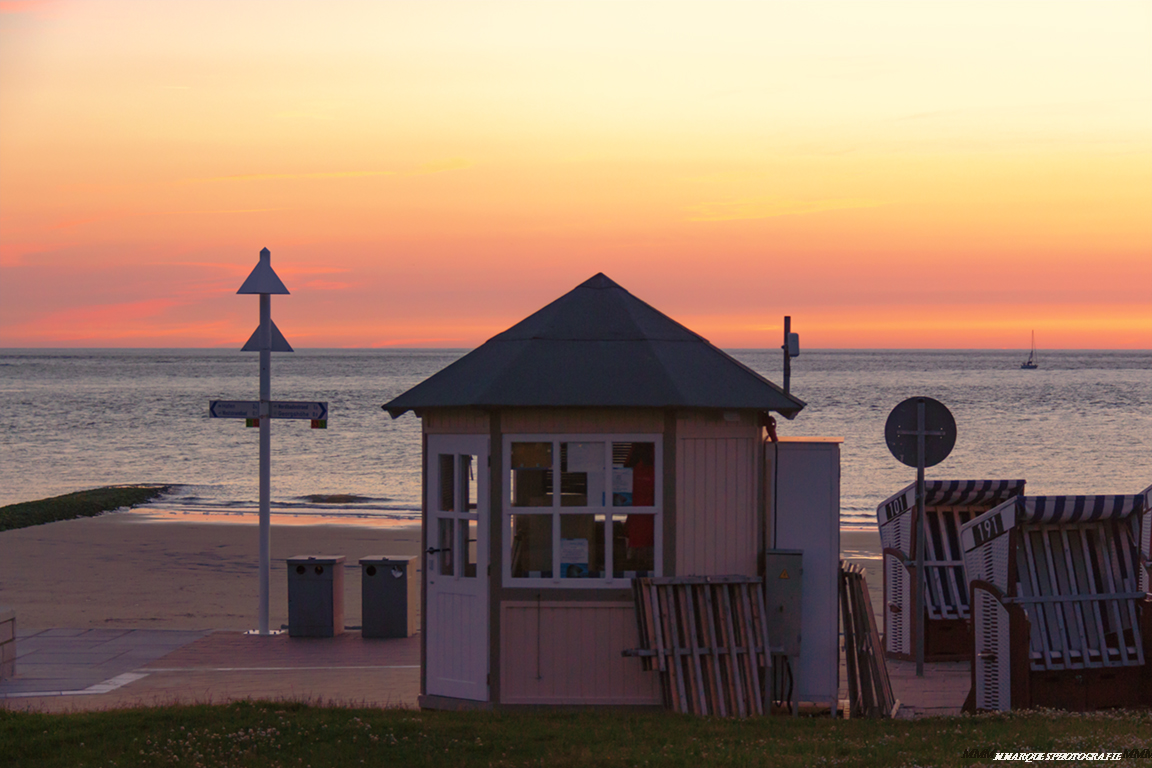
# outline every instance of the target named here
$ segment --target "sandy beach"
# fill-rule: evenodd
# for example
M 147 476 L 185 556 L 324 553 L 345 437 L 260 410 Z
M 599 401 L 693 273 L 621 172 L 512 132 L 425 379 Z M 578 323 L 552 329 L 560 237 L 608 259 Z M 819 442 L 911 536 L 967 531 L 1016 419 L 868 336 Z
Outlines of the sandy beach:
M 0 708 L 57 711 L 257 698 L 383 706 L 415 706 L 419 685 L 419 638 L 365 641 L 353 630 L 334 640 L 290 640 L 286 634 L 264 639 L 237 634 L 256 627 L 258 604 L 258 525 L 237 516 L 206 518 L 181 511 L 148 508 L 0 532 L 0 605 L 15 608 L 18 630 L 34 651 L 6 697 L 0 696 Z M 287 624 L 286 558 L 298 555 L 345 555 L 346 561 L 344 608 L 347 628 L 361 625 L 359 558 L 380 555 L 412 556 L 418 554 L 420 529 L 415 526 L 383 527 L 344 523 L 315 524 L 316 517 L 273 519 L 270 624 L 273 629 Z M 841 531 L 842 556 L 865 567 L 874 609 L 880 609 L 879 536 L 872 531 Z M 22 690 L 47 691 L 86 687 L 94 683 L 115 688 L 99 695 L 32 695 Z M 169 642 L 178 650 L 147 648 Z M 69 659 L 81 666 L 52 667 Z M 126 670 L 133 681 L 116 684 Z
M 185 522 L 182 515 L 157 510 L 155 516 L 127 511 L 0 532 L 0 604 L 14 608 L 20 628 L 86 628 L 123 627 L 166 629 L 250 630 L 256 627 L 258 604 L 258 527 L 250 523 Z M 274 523 L 271 537 L 270 626 L 275 629 L 288 622 L 285 559 L 299 555 L 345 555 L 345 624 L 355 626 L 361 624 L 359 558 L 382 555 L 417 556 L 421 532 L 417 526 L 387 528 L 335 524 L 303 525 Z
M 181 511 L 156 511 L 152 514 L 124 512 L 0 532 L 0 604 L 15 608 L 19 626 L 26 628 L 122 628 L 248 630 L 256 627 L 258 596 L 258 527 L 252 523 L 192 522 Z M 380 555 L 417 556 L 420 533 L 419 527 L 372 527 L 343 524 L 284 524 L 274 520 L 271 538 L 272 563 L 269 624 L 274 628 L 287 624 L 287 581 L 284 560 L 295 555 L 345 555 L 345 624 L 351 627 L 361 624 L 359 558 Z M 842 556 L 865 566 L 874 608 L 880 608 L 879 534 L 868 531 L 845 531 L 841 533 Z

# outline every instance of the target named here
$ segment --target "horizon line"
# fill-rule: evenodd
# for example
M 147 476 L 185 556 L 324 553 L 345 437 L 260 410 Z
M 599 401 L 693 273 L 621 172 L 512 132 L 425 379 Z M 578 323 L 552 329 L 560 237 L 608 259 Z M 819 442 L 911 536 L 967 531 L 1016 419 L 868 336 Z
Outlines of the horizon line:
M 244 351 L 238 346 L 190 346 L 168 347 L 136 346 L 121 347 L 107 346 L 0 347 L 0 353 L 14 352 L 79 351 Z M 1022 352 L 1028 352 L 1028 347 L 1003 347 L 999 348 L 979 347 L 807 347 L 801 349 L 801 358 L 805 352 Z M 292 351 L 387 351 L 391 350 L 412 351 L 470 351 L 479 348 L 484 344 L 468 347 L 412 346 L 404 345 L 376 346 L 337 346 L 295 347 Z M 1152 353 L 1152 348 L 1137 347 L 1127 348 L 1106 348 L 1052 347 L 1043 349 L 1045 354 L 1060 352 L 1109 352 Z M 726 347 L 713 344 L 716 348 L 727 351 L 781 351 L 781 347 Z

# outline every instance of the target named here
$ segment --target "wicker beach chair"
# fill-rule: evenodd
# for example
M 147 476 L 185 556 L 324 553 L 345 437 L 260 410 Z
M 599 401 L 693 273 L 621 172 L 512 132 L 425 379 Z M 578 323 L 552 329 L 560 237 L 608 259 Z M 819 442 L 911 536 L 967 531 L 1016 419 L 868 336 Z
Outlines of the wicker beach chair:
M 959 537 L 961 526 L 992 508 L 1023 493 L 1025 480 L 938 480 L 925 482 L 926 545 L 924 558 L 927 581 L 925 600 L 925 659 L 931 661 L 966 659 L 970 653 L 967 621 L 970 615 L 969 594 Z M 915 643 L 912 633 L 917 532 L 916 487 L 914 482 L 882 502 L 877 509 L 884 559 L 884 641 L 886 656 L 897 659 L 914 659 Z
M 1060 496 L 1018 497 L 964 524 L 960 532 L 970 584 L 973 628 L 971 709 L 983 711 L 1043 706 L 1078 711 L 1152 704 L 1152 597 L 1147 590 L 1150 553 L 1151 489 L 1132 495 Z

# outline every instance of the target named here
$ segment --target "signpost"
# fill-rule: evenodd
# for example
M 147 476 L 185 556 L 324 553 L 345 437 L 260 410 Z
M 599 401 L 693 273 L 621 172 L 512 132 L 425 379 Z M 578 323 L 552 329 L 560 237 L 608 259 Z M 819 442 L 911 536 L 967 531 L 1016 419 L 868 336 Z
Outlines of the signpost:
M 272 419 L 304 419 L 316 421 L 327 421 L 327 402 L 311 401 L 271 401 L 269 405 L 270 415 Z M 209 413 L 211 418 L 231 418 L 258 419 L 260 415 L 260 401 L 232 401 L 214 400 L 209 403 Z
M 241 350 L 260 352 L 259 401 L 209 401 L 209 415 L 213 418 L 232 418 L 245 419 L 249 426 L 259 426 L 259 493 L 260 497 L 259 516 L 260 537 L 259 552 L 259 635 L 269 635 L 270 527 L 270 436 L 271 422 L 273 418 L 311 419 L 313 428 L 326 428 L 328 411 L 326 402 L 271 401 L 270 392 L 270 364 L 272 351 L 292 352 L 292 348 L 271 319 L 271 294 L 290 294 L 271 266 L 269 249 L 263 248 L 257 265 L 236 293 L 259 295 L 259 326 Z
M 885 426 L 885 438 L 890 451 L 896 459 L 907 465 L 917 467 L 917 529 L 915 594 L 916 598 L 912 629 L 916 644 L 916 675 L 923 677 L 925 638 L 925 598 L 926 580 L 924 570 L 925 530 L 924 469 L 944 461 L 954 447 L 957 434 L 955 420 L 946 406 L 930 397 L 913 397 L 900 402 L 890 413 Z

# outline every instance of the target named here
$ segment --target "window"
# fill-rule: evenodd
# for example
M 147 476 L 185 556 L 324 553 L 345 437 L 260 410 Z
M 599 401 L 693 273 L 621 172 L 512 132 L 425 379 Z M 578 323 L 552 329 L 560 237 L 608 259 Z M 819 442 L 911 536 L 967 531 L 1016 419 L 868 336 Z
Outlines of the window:
M 505 437 L 505 454 L 508 458 L 508 488 L 504 510 L 505 540 L 505 581 L 527 584 L 549 579 L 553 586 L 616 585 L 637 576 L 658 575 L 661 571 L 662 444 L 660 435 L 525 435 Z

